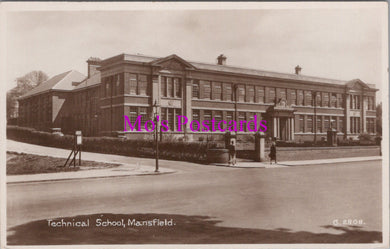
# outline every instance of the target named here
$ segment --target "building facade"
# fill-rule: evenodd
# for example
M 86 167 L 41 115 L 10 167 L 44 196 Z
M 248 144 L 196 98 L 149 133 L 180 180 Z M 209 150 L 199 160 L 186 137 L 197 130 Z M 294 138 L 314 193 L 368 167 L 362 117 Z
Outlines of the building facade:
M 315 136 L 320 140 L 329 128 L 335 129 L 340 138 L 356 137 L 362 133 L 376 134 L 375 94 L 377 90 L 374 85 L 365 83 L 358 79 L 347 81 L 333 80 L 302 75 L 300 66 L 295 67 L 295 74 L 285 74 L 230 66 L 226 65 L 226 56 L 218 56 L 216 64 L 199 63 L 187 61 L 176 55 L 159 58 L 139 55 L 121 54 L 104 60 L 93 58 L 88 60 L 88 76 L 74 81 L 68 76 L 67 89 L 52 88 L 47 91 L 37 91 L 33 94 L 27 94 L 19 100 L 20 115 L 18 124 L 43 129 L 60 127 L 65 132 L 71 132 L 75 130 L 82 130 L 84 134 L 92 136 L 101 135 L 124 135 L 130 137 L 139 137 L 149 133 L 144 128 L 145 121 L 153 119 L 154 111 L 153 104 L 158 104 L 157 113 L 162 119 L 168 121 L 171 133 L 177 136 L 185 135 L 191 139 L 207 134 L 224 134 L 220 132 L 191 132 L 189 125 L 193 120 L 201 121 L 215 119 L 217 123 L 222 120 L 251 121 L 256 114 L 258 121 L 266 119 L 268 136 L 287 141 L 312 140 Z M 128 116 L 131 122 L 135 122 L 138 116 L 142 116 L 140 128 L 145 131 L 124 131 L 124 116 Z M 186 128 L 179 132 L 177 116 L 184 115 L 189 119 Z M 43 107 L 47 116 L 33 114 L 41 108 L 36 106 L 37 100 Z M 237 134 L 252 134 L 248 127 L 244 126 Z M 64 102 L 58 107 L 59 92 Z M 36 125 L 42 121 L 46 125 Z

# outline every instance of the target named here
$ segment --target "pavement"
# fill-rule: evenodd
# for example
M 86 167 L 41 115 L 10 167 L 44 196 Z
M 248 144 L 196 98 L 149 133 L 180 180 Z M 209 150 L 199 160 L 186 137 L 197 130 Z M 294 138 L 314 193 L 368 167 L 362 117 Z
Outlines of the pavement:
M 65 180 L 71 180 L 89 178 L 120 177 L 126 176 L 153 175 L 173 173 L 178 170 L 169 166 L 159 168 L 159 172 L 155 172 L 154 159 L 146 158 L 141 158 L 86 152 L 82 152 L 82 160 L 93 161 L 105 163 L 120 163 L 120 167 L 97 169 L 84 168 L 78 171 L 39 174 L 19 175 L 13 175 L 7 176 L 7 183 L 16 183 Z M 291 166 L 298 166 L 322 164 L 328 164 L 380 160 L 381 156 L 371 156 L 369 157 L 358 157 L 344 158 L 326 159 L 312 160 L 290 161 L 279 162 L 276 164 L 271 164 L 268 162 L 256 162 L 245 160 L 239 160 L 235 166 L 231 166 L 227 164 L 212 164 L 215 166 L 220 166 L 234 168 L 285 168 Z M 31 154 L 64 158 L 68 157 L 70 150 L 42 146 L 24 143 L 11 140 L 7 140 L 7 151 L 12 152 Z M 182 164 L 192 164 L 187 162 L 179 162 Z M 171 164 L 166 160 L 160 160 L 167 162 L 166 165 Z

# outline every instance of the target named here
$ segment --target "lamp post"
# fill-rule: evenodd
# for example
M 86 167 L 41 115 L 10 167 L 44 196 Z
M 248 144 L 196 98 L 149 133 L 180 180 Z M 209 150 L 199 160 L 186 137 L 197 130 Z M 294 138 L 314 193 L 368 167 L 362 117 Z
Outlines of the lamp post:
M 317 119 L 316 115 L 317 107 L 317 100 L 316 102 L 317 96 L 317 91 L 315 91 L 314 94 L 314 121 L 313 119 L 314 125 L 314 145 L 317 141 Z
M 158 134 L 159 124 L 157 116 L 158 116 L 158 110 L 159 104 L 158 106 L 157 101 L 156 99 L 153 105 L 154 114 L 155 130 L 155 161 L 155 172 L 159 172 L 159 153 Z

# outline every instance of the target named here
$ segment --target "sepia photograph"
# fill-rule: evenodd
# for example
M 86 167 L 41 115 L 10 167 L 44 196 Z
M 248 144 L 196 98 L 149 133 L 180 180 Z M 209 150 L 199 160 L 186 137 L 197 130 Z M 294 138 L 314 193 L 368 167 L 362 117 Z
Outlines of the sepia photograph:
M 152 248 L 158 247 L 255 248 L 389 248 L 389 221 L 388 28 L 388 2 L 368 2 L 252 2 L 248 3 L 220 2 L 136 2 L 10 3 L 0 4 L 0 80 L 2 85 L 1 164 L 1 248 L 22 248 L 30 246 L 61 248 Z

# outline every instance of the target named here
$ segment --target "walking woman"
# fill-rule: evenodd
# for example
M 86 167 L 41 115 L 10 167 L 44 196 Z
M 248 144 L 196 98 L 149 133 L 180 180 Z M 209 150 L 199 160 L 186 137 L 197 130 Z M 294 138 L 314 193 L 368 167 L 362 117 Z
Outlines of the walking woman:
M 275 161 L 275 165 L 277 163 L 276 154 L 276 144 L 274 140 L 271 144 L 269 156 L 270 160 L 270 164 L 272 164 L 272 161 Z

